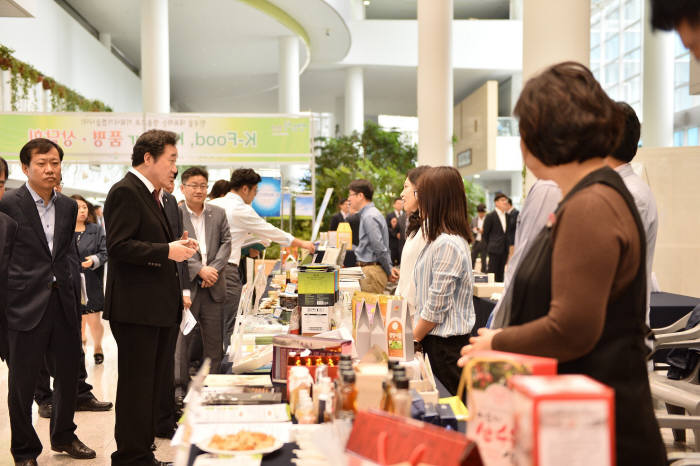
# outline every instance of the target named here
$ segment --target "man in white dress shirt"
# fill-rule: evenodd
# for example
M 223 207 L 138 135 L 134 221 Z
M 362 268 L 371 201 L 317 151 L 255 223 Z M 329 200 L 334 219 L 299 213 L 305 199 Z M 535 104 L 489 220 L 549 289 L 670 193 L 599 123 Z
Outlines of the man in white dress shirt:
M 314 245 L 309 241 L 300 240 L 267 222 L 257 214 L 251 205 L 257 193 L 258 185 L 261 181 L 261 177 L 252 169 L 237 169 L 232 174 L 230 184 L 230 192 L 223 197 L 211 200 L 209 204 L 221 207 L 225 210 L 231 233 L 231 255 L 225 269 L 226 287 L 226 298 L 223 316 L 223 336 L 224 346 L 228 347 L 233 329 L 242 287 L 238 267 L 241 256 L 241 246 L 252 237 L 274 241 L 283 246 L 301 247 L 313 253 L 315 249 Z
M 607 164 L 617 172 L 623 180 L 626 186 L 632 195 L 641 218 L 646 238 L 647 301 L 647 310 L 646 314 L 647 326 L 649 323 L 649 304 L 651 288 L 651 276 L 658 226 L 658 216 L 656 202 L 651 190 L 647 183 L 635 173 L 630 163 L 636 155 L 640 136 L 640 123 L 634 109 L 624 102 L 617 102 L 618 107 L 625 116 L 625 128 L 622 140 L 611 156 L 606 157 Z

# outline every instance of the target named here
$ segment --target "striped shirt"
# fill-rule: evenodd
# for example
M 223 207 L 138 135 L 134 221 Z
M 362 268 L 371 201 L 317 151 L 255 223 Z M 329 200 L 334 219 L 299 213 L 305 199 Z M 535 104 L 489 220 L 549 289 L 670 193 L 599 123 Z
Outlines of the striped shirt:
M 422 319 L 437 324 L 428 334 L 444 337 L 469 334 L 475 323 L 475 313 L 473 303 L 473 279 L 469 246 L 461 236 L 443 233 L 434 241 L 429 243 L 421 252 L 416 263 L 414 274 L 414 281 L 416 285 L 416 308 Z

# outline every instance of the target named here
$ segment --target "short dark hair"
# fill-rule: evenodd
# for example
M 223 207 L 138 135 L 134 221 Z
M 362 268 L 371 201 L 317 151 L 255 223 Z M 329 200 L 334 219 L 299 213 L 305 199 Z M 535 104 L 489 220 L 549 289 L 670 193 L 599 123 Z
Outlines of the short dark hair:
M 418 188 L 419 192 L 418 201 L 423 223 L 422 227 L 428 242 L 434 241 L 443 233 L 458 235 L 464 238 L 468 243 L 472 242 L 473 237 L 469 227 L 467 202 L 463 180 L 458 170 L 453 167 L 444 166 L 428 169 L 420 178 Z
M 634 158 L 637 152 L 641 129 L 639 120 L 636 113 L 632 107 L 625 102 L 617 102 L 616 104 L 625 117 L 624 129 L 621 141 L 615 150 L 613 151 L 612 156 L 617 159 L 628 163 Z
M 23 165 L 28 166 L 30 165 L 31 159 L 34 154 L 46 154 L 55 148 L 58 152 L 60 160 L 63 161 L 64 152 L 60 146 L 52 140 L 44 138 L 35 138 L 25 144 L 20 151 L 20 160 Z
M 152 129 L 140 135 L 135 144 L 132 151 L 132 166 L 136 167 L 144 163 L 145 154 L 149 152 L 155 161 L 163 154 L 166 145 L 171 145 L 175 146 L 178 142 L 179 136 L 175 133 L 171 131 Z
M 81 201 L 85 203 L 88 209 L 88 215 L 85 223 L 96 223 L 96 218 L 95 211 L 96 207 L 93 205 L 82 196 L 78 194 L 74 194 L 69 197 L 77 201 Z
M 677 27 L 682 20 L 686 20 L 689 24 L 694 26 L 700 23 L 700 4 L 695 0 L 651 0 L 651 24 L 654 29 L 658 29 L 666 31 L 670 31 Z
M 485 204 L 481 203 L 480 202 L 477 206 L 477 212 L 486 212 L 486 208 Z
M 363 179 L 359 179 L 351 182 L 348 186 L 348 190 L 357 193 L 362 193 L 367 201 L 372 201 L 374 190 L 373 185 L 367 180 Z
M 346 201 L 347 203 L 348 198 L 347 197 L 343 197 L 345 198 L 340 199 L 338 203 L 339 206 L 342 206 Z
M 0 157 L 0 175 L 4 174 L 6 179 L 9 178 L 9 167 L 7 162 L 4 158 Z
M 252 187 L 260 183 L 263 179 L 252 169 L 246 168 L 244 169 L 236 169 L 231 176 L 229 187 L 229 189 L 237 191 L 245 186 Z
M 514 115 L 519 118 L 520 135 L 529 152 L 547 166 L 555 166 L 575 162 L 583 162 L 590 159 L 608 156 L 618 144 L 622 133 L 623 121 L 622 113 L 604 91 L 589 69 L 580 63 L 572 62 L 564 62 L 552 66 L 527 82 L 522 91 L 514 110 Z
M 201 166 L 193 166 L 186 169 L 181 176 L 181 180 L 184 184 L 189 178 L 196 176 L 203 176 L 208 182 L 208 172 L 205 167 Z
M 507 198 L 507 196 L 502 192 L 497 192 L 494 197 L 494 201 L 497 201 L 502 198 Z
M 230 184 L 228 180 L 220 179 L 215 182 L 209 194 L 209 199 L 214 199 L 225 196 L 230 190 Z

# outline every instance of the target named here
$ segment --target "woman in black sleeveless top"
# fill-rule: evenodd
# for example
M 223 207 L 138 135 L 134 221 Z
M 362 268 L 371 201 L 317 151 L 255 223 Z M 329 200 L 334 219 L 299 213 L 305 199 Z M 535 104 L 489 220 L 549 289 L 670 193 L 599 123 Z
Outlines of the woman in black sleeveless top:
M 512 291 L 505 297 L 504 306 L 506 329 L 481 331 L 463 351 L 490 349 L 558 358 L 558 372 L 585 374 L 615 389 L 616 452 L 618 465 L 666 465 L 666 454 L 653 409 L 646 367 L 645 327 L 646 287 L 644 231 L 633 198 L 618 175 L 604 165 L 604 157 L 614 150 L 624 130 L 624 118 L 615 104 L 605 93 L 587 68 L 577 63 L 568 62 L 553 66 L 527 83 L 514 111 L 520 119 L 521 147 L 525 164 L 537 177 L 555 181 L 562 191 L 563 199 L 547 225 L 533 243 L 513 278 Z

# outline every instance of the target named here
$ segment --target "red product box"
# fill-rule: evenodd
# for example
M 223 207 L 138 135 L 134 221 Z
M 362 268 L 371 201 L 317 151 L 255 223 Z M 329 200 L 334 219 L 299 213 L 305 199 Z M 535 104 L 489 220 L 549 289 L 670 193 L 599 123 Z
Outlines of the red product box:
M 515 415 L 515 433 L 514 464 L 518 466 L 548 466 L 568 464 L 581 464 L 601 466 L 616 466 L 615 445 L 614 390 L 589 377 L 582 375 L 560 375 L 556 376 L 514 376 L 508 381 L 513 392 Z
M 467 436 L 478 443 L 483 462 L 487 466 L 512 466 L 514 442 L 513 436 L 514 426 L 514 412 L 512 392 L 507 385 L 509 379 L 517 374 L 538 375 L 554 375 L 557 371 L 557 359 L 494 351 L 480 351 L 471 353 L 462 376 L 466 384 L 468 412 Z
M 309 350 L 311 356 L 337 356 L 341 354 L 351 354 L 352 348 L 352 340 L 333 339 L 318 337 L 314 337 L 286 334 L 273 337 L 273 358 L 271 375 L 273 382 L 285 383 L 288 375 L 288 360 L 289 354 L 293 352 L 298 353 Z
M 357 466 L 370 464 L 393 465 L 401 463 L 449 466 L 483 466 L 476 444 L 460 433 L 440 427 L 411 419 L 392 415 L 376 410 L 367 411 L 358 411 L 346 447 L 349 466 Z

